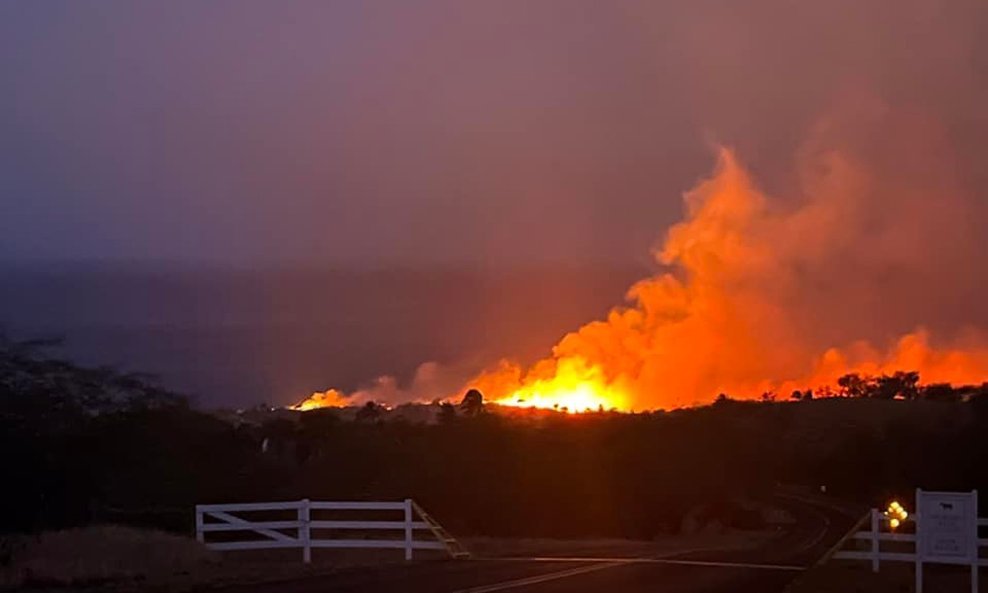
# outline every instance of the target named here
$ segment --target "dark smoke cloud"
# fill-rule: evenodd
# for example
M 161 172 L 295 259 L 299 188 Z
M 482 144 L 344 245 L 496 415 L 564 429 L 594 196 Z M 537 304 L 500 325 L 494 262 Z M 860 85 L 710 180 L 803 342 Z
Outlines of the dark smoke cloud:
M 709 140 L 734 146 L 770 191 L 792 182 L 792 156 L 816 121 L 847 96 L 871 96 L 895 111 L 908 110 L 938 126 L 958 183 L 978 192 L 983 187 L 987 97 L 984 2 L 861 2 L 795 3 L 778 0 L 761 2 L 374 3 L 141 3 L 5 2 L 0 9 L 0 77 L 9 91 L 0 100 L 0 188 L 5 204 L 1 227 L 7 257 L 88 258 L 298 259 L 345 261 L 414 260 L 519 261 L 566 259 L 640 260 L 660 230 L 679 217 L 679 194 L 709 168 Z

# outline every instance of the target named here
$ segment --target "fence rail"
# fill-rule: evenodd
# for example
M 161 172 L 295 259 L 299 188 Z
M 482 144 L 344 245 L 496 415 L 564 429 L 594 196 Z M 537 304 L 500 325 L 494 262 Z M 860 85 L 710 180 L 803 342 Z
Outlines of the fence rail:
M 979 590 L 979 567 L 988 566 L 988 558 L 981 558 L 981 548 L 988 545 L 988 539 L 980 537 L 980 529 L 988 524 L 988 519 L 979 517 L 978 508 L 978 492 L 929 492 L 916 488 L 915 513 L 906 516 L 900 504 L 890 503 L 888 517 L 873 508 L 837 545 L 833 558 L 870 561 L 874 572 L 878 572 L 882 561 L 914 563 L 915 593 L 923 593 L 923 568 L 925 563 L 949 564 L 969 567 L 971 591 L 975 593 Z M 845 542 L 864 539 L 870 543 L 868 551 L 839 549 Z M 911 524 L 913 533 L 895 532 L 896 528 Z M 882 542 L 889 542 L 894 550 L 882 550 Z M 871 525 L 867 531 L 859 531 L 869 520 Z
M 415 539 L 416 532 L 428 531 L 434 537 L 445 532 L 410 499 L 394 502 L 316 501 L 304 499 L 299 501 L 259 503 L 209 504 L 196 506 L 196 535 L 198 540 L 210 549 L 219 551 L 242 550 L 300 548 L 304 562 L 310 562 L 312 548 L 343 549 L 403 549 L 406 561 L 412 559 L 414 550 L 449 550 L 449 540 Z M 403 512 L 403 520 L 312 520 L 312 511 L 391 512 Z M 207 541 L 207 534 L 237 532 L 260 535 L 261 539 L 229 541 Z M 265 512 L 269 513 L 296 511 L 293 519 L 250 520 L 234 514 Z M 401 532 L 401 538 L 355 538 L 351 532 Z M 346 531 L 348 537 L 331 537 L 331 530 Z M 323 537 L 314 537 L 312 531 L 323 531 Z
M 881 551 L 880 542 L 902 542 L 911 543 L 915 546 L 918 536 L 914 533 L 899 533 L 888 531 L 882 531 L 882 527 L 886 526 L 888 521 L 878 509 L 871 509 L 871 525 L 869 531 L 858 531 L 847 539 L 870 541 L 872 544 L 868 550 L 842 550 L 833 555 L 834 559 L 865 560 L 872 561 L 873 570 L 877 571 L 881 561 L 893 561 L 916 562 L 916 551 L 900 552 Z M 916 525 L 922 520 L 920 514 L 912 513 L 903 522 Z M 978 548 L 988 547 L 988 538 L 978 537 L 977 542 Z M 952 562 L 940 560 L 944 563 L 950 563 L 967 566 L 971 562 L 962 558 Z M 979 528 L 988 526 L 988 518 L 978 518 L 977 523 Z M 978 558 L 978 566 L 983 567 L 988 566 L 988 558 Z

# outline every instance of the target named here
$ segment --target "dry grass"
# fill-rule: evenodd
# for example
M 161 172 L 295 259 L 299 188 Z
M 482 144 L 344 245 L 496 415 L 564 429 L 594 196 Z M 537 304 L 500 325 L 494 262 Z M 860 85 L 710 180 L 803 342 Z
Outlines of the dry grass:
M 27 588 L 55 588 L 94 589 L 116 593 L 139 591 L 143 593 L 195 591 L 206 587 L 278 581 L 332 573 L 348 568 L 402 563 L 402 550 L 313 550 L 313 564 L 301 563 L 301 551 L 296 549 L 257 550 L 225 553 L 210 552 L 193 539 L 161 532 L 117 526 L 93 526 L 0 541 L 0 563 L 8 549 L 14 550 L 9 563 L 0 564 L 0 591 Z M 441 552 L 418 551 L 415 560 L 426 560 L 445 557 Z
M 10 589 L 31 586 L 74 586 L 93 585 L 111 581 L 151 579 L 198 570 L 214 561 L 214 556 L 193 539 L 160 532 L 116 526 L 92 526 L 12 539 L 8 542 L 12 551 L 8 564 L 0 568 L 0 588 Z
M 839 561 L 835 560 L 806 572 L 796 580 L 786 593 L 912 593 L 915 589 L 915 573 L 911 564 L 900 562 L 888 562 L 882 564 L 878 573 L 873 573 L 869 562 L 855 561 Z M 942 565 L 924 565 L 924 591 L 932 593 L 945 592 L 970 592 L 970 573 L 968 568 Z M 979 583 L 979 592 L 988 593 L 988 585 L 982 578 Z

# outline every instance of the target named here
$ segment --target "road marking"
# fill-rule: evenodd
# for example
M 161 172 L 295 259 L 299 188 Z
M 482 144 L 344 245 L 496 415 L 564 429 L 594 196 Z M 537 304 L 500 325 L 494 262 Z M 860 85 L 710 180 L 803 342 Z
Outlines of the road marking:
M 628 563 L 619 559 L 618 561 L 611 560 L 609 561 L 578 568 L 525 578 L 488 585 L 458 590 L 452 593 L 487 593 L 536 584 L 600 570 Z
M 673 559 L 643 559 L 641 562 L 664 564 L 688 565 L 718 567 L 733 568 L 765 569 L 770 570 L 803 571 L 806 567 L 795 565 L 789 565 L 734 562 L 712 561 Z
M 742 568 L 795 571 L 804 571 L 806 566 L 778 564 L 696 560 L 664 558 L 631 557 L 625 558 L 603 557 L 513 557 L 511 558 L 502 558 L 502 560 L 511 560 L 537 562 L 585 562 L 600 563 L 609 562 L 625 564 L 641 563 L 687 565 L 734 568 Z

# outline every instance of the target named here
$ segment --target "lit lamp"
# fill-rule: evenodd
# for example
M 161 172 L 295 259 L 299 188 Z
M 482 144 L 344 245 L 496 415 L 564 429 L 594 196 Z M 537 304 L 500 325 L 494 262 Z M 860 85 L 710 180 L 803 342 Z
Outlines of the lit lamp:
M 892 501 L 884 513 L 885 518 L 888 522 L 890 529 L 895 530 L 907 519 L 908 514 L 898 501 Z

